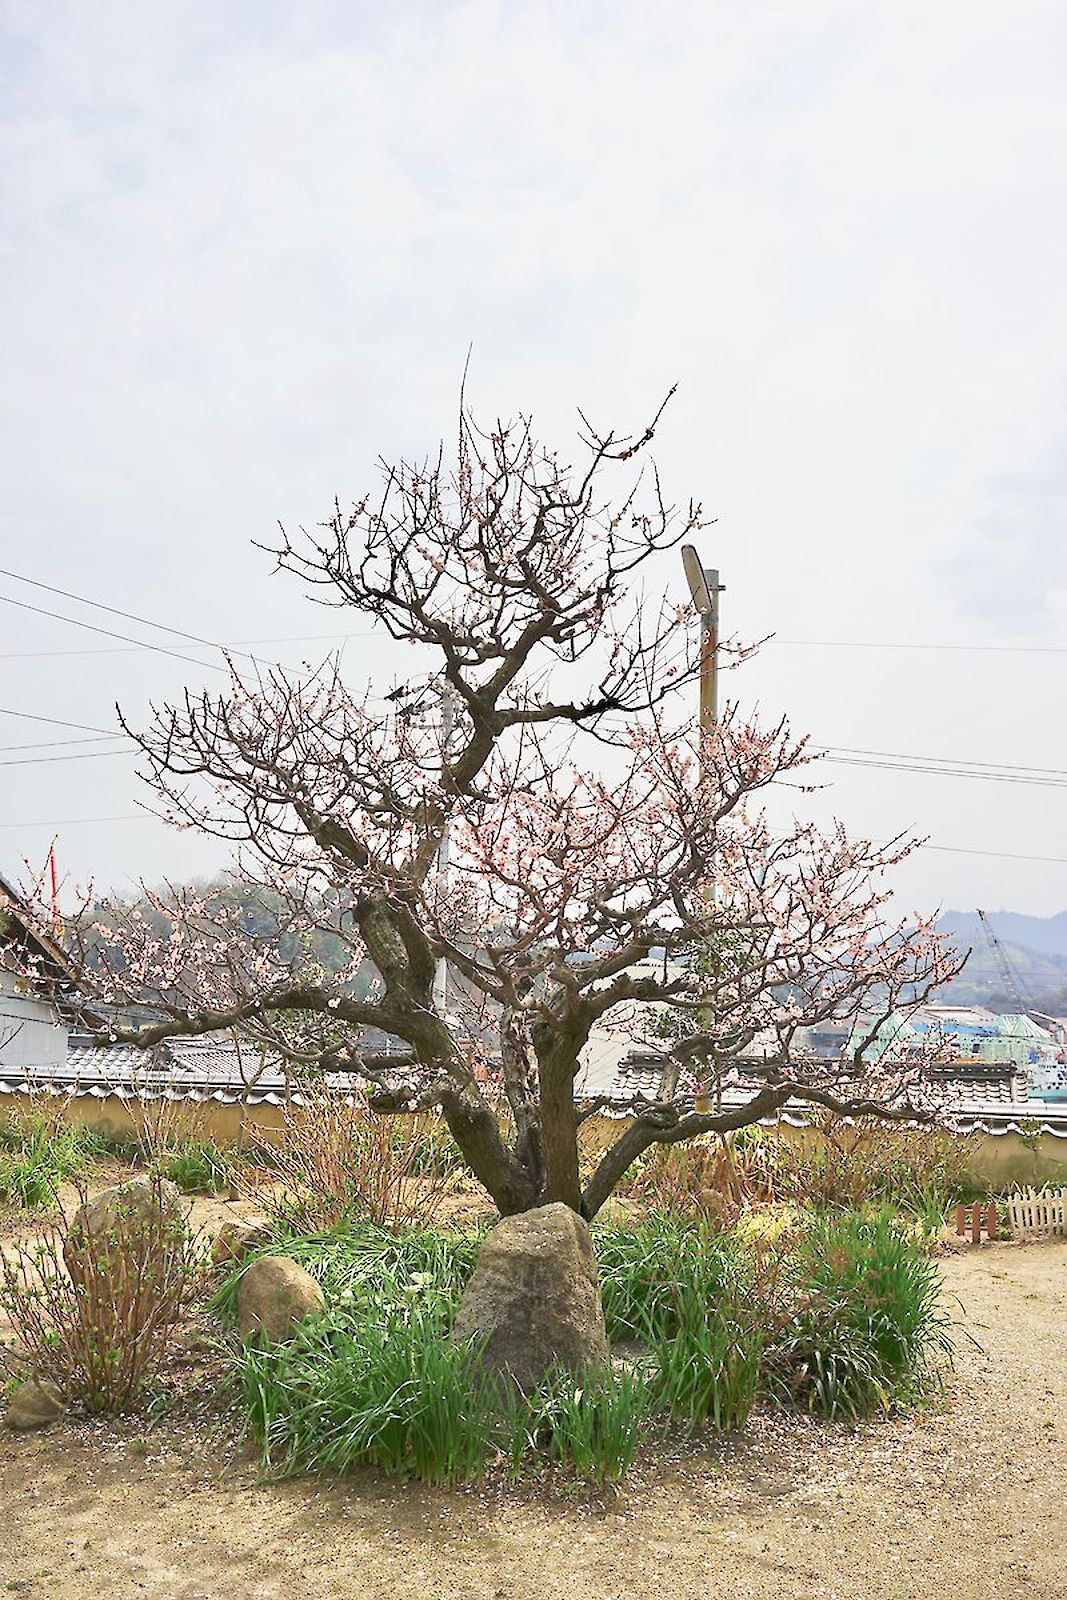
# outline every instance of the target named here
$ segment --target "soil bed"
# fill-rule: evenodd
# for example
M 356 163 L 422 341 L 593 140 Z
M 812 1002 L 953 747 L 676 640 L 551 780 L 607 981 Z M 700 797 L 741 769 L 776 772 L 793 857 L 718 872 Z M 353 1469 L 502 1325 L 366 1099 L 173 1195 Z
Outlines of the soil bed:
M 487 1488 L 448 1492 L 391 1484 L 369 1474 L 337 1482 L 265 1483 L 192 1346 L 188 1358 L 189 1401 L 152 1422 L 67 1422 L 42 1435 L 0 1436 L 0 1510 L 4 1518 L 0 1581 L 8 1592 L 66 1600 L 99 1595 L 184 1600 L 330 1600 L 346 1595 L 499 1600 L 567 1594 L 581 1600 L 662 1595 L 741 1600 L 909 1600 L 940 1593 L 961 1600 L 1062 1600 L 1066 1590 L 1060 1486 L 1067 1475 L 1067 1344 L 1067 1245 L 992 1245 L 944 1257 L 945 1291 L 959 1297 L 978 1349 L 964 1337 L 945 1401 L 912 1418 L 851 1430 L 758 1416 L 742 1439 L 704 1454 L 644 1458 L 615 1500 Z

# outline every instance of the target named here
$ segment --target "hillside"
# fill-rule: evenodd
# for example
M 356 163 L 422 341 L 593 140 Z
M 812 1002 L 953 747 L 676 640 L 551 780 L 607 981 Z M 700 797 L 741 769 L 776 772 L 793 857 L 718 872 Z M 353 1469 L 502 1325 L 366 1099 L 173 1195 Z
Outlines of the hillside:
M 1067 910 L 1045 919 L 1007 911 L 989 912 L 989 917 L 1015 974 L 1026 1006 L 1058 1015 L 1067 1015 Z M 981 1004 L 998 1011 L 1015 1011 L 1018 1005 L 1006 987 L 991 954 L 976 913 L 950 910 L 937 919 L 938 931 L 949 934 L 959 950 L 972 952 L 961 977 L 941 992 L 938 999 L 957 1004 Z M 283 908 L 262 891 L 229 881 L 198 885 L 209 902 L 239 907 L 247 927 L 277 948 L 283 960 L 297 955 L 293 933 L 287 928 Z M 311 963 L 336 972 L 349 955 L 339 940 L 324 931 L 300 941 L 300 953 Z M 139 910 L 163 937 L 169 930 L 169 923 L 145 900 Z M 115 912 L 99 907 L 95 913 L 102 926 L 115 925 Z M 369 970 L 360 987 L 365 987 L 370 975 Z
M 1045 919 L 1007 911 L 989 912 L 988 917 L 1017 980 L 1024 1001 L 1031 1007 L 1059 1014 L 1067 1013 L 1067 910 Z M 947 911 L 937 922 L 938 931 L 949 933 L 960 950 L 971 949 L 971 955 L 960 978 L 946 988 L 940 998 L 957 1003 L 981 1003 L 995 1010 L 1016 1010 L 1015 999 L 1007 989 L 991 953 L 976 912 Z

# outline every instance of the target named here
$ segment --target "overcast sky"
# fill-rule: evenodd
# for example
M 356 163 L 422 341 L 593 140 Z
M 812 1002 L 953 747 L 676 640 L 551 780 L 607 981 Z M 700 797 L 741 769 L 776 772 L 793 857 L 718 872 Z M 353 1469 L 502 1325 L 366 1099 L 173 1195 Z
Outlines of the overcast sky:
M 252 546 L 281 520 L 312 523 L 369 486 L 378 453 L 422 452 L 451 432 L 463 355 L 473 340 L 472 402 L 490 415 L 531 409 L 542 433 L 569 449 L 578 405 L 606 424 L 640 426 L 671 382 L 681 385 L 656 448 L 668 492 L 719 517 L 703 548 L 724 577 L 723 630 L 781 636 L 729 688 L 831 746 L 1056 769 L 1063 744 L 1067 643 L 1067 99 L 1067 10 L 1062 1 L 618 0 L 393 0 L 209 0 L 0 2 L 0 159 L 3 382 L 0 469 L 3 568 L 216 641 L 339 634 L 363 624 L 315 607 Z M 131 712 L 215 674 L 5 603 L 16 600 L 185 651 L 185 643 L 1 577 L 3 708 L 1 719 L 0 871 L 40 867 L 54 832 L 65 872 L 116 887 L 209 868 L 212 852 L 137 815 L 132 762 L 92 746 L 13 747 L 91 735 L 38 720 L 111 728 L 116 698 Z M 909 902 L 1051 913 L 1067 906 L 1064 798 L 1055 788 L 838 766 L 816 808 L 874 836 L 912 826 L 936 842 L 900 874 Z M 343 657 L 352 682 L 388 686 L 404 658 L 352 637 Z M 328 640 L 271 647 L 291 662 L 330 647 Z

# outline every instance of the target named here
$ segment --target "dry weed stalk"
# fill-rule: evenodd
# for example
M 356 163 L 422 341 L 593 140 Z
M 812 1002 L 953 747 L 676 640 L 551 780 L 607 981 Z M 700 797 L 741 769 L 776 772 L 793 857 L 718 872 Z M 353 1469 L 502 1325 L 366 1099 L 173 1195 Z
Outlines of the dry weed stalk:
M 788 1197 L 828 1205 L 861 1206 L 876 1197 L 914 1206 L 928 1200 L 945 1205 L 953 1195 L 968 1188 L 970 1156 L 966 1141 L 939 1128 L 919 1126 L 887 1128 L 871 1118 L 849 1122 L 829 1116 L 815 1124 L 817 1138 L 807 1145 L 780 1145 L 780 1183 Z
M 209 1102 L 199 1102 L 189 1098 L 180 1099 L 160 1096 L 152 1099 L 143 1099 L 141 1103 L 140 1140 L 149 1162 L 153 1164 L 164 1160 L 192 1142 L 206 1142 L 209 1119 L 213 1108 Z
M 430 1223 L 456 1180 L 449 1164 L 442 1162 L 434 1136 L 417 1123 L 401 1128 L 393 1119 L 370 1112 L 364 1104 L 309 1086 L 285 1107 L 281 1138 L 255 1126 L 249 1128 L 250 1149 L 258 1159 L 254 1174 L 245 1170 L 243 1184 L 268 1215 L 285 1226 L 307 1233 L 326 1232 L 347 1220 L 362 1219 L 391 1230 L 412 1222 Z M 277 1182 L 263 1184 L 264 1163 L 273 1169 Z
M 737 1147 L 729 1138 L 718 1136 L 709 1142 L 696 1142 L 686 1145 L 657 1147 L 634 1176 L 627 1192 L 650 1209 L 668 1215 L 700 1215 L 711 1223 L 728 1227 L 747 1206 L 772 1202 L 776 1196 L 774 1161 L 754 1145 Z

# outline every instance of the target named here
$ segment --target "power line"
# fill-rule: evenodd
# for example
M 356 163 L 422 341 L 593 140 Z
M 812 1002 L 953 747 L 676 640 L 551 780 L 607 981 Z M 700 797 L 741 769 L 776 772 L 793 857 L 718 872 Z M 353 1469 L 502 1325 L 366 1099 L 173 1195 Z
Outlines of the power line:
M 1067 788 L 1067 780 L 1054 778 L 1030 777 L 1019 774 L 971 770 L 946 766 L 925 765 L 829 756 L 819 757 L 821 763 L 874 770 L 954 777 L 1026 787 Z
M 808 749 L 819 753 L 819 763 L 871 768 L 881 770 L 926 773 L 935 775 L 965 777 L 1034 786 L 1067 787 L 1067 770 L 1015 763 L 984 762 L 968 758 L 934 757 L 905 753 L 811 744 Z M 627 725 L 623 719 L 611 719 L 610 726 L 613 731 L 623 731 Z
M 821 746 L 815 748 L 828 752 L 821 758 L 829 763 L 881 770 L 917 772 L 1053 788 L 1067 785 L 1054 780 L 1067 778 L 1067 770 L 946 758 L 912 757 L 897 753 Z M 772 637 L 768 642 L 805 647 L 1000 651 L 1012 653 L 1067 653 L 1067 647 L 934 644 L 920 644 L 895 641 L 791 640 Z M 232 648 L 183 630 L 1 568 L 0 575 L 214 650 Z M 127 648 L 147 650 L 219 672 L 226 669 L 142 640 L 1 595 L 4 603 L 121 641 Z M 71 728 L 112 738 L 117 735 L 93 726 L 0 708 L 0 714 Z M 62 756 L 26 758 L 0 762 L 4 767 L 129 753 L 120 749 Z M 373 632 L 249 640 L 237 643 L 317 642 L 373 636 Z M 925 848 L 1014 859 L 1059 862 L 1061 858 L 1030 856 L 930 845 Z M 11 652 L 7 657 L 128 653 L 126 649 L 93 651 Z M 130 819 L 128 818 L 71 819 L 51 826 L 68 826 Z M 679 648 L 669 654 L 667 665 L 672 665 L 683 652 Z M 54 741 L 56 745 L 95 742 L 87 741 Z M 30 824 L 1 824 L 5 827 L 34 826 Z M 255 655 L 247 658 L 259 664 Z
M 119 755 L 133 756 L 135 751 L 127 747 L 116 749 L 74 753 L 54 756 L 17 758 L 13 760 L 0 760 L 0 767 L 47 764 L 57 762 L 65 762 Z
M 6 596 L 0 595 L 0 602 L 108 637 L 121 640 L 128 644 L 179 660 L 183 662 L 225 673 L 225 668 L 215 663 L 202 661 L 187 655 L 108 629 Z
M 149 818 L 159 821 L 155 814 L 147 811 L 136 813 L 110 816 L 69 819 L 62 819 L 47 822 L 37 821 L 0 823 L 1 829 L 44 828 L 52 830 L 64 827 L 108 823 L 126 822 L 132 820 L 143 820 Z
M 93 608 L 175 636 L 183 639 L 213 648 L 219 648 L 216 642 L 175 627 L 87 598 L 83 596 L 6 569 L 0 568 L 0 575 Z M 113 637 L 126 638 L 122 634 Z M 128 641 L 136 644 L 141 641 Z M 85 627 L 89 624 L 78 624 Z
M 165 633 L 212 650 L 226 650 L 234 647 L 114 606 L 109 605 L 0 567 L 0 575 L 89 607 Z M 126 644 L 171 655 L 195 665 L 208 665 L 195 659 L 131 637 L 1 596 L 8 603 L 120 640 Z M 235 644 L 258 643 L 308 642 L 315 639 L 342 639 L 378 636 L 371 630 L 365 633 L 319 636 L 297 636 L 261 641 L 236 641 Z M 258 665 L 272 665 L 242 650 L 235 651 Z M 210 664 L 214 670 L 225 671 L 225 668 Z
M 221 641 L 216 644 L 205 644 L 205 648 L 235 651 L 239 646 L 303 643 L 312 642 L 346 642 L 351 639 L 370 638 L 383 638 L 382 634 L 374 629 L 339 634 L 287 636 Z M 131 653 L 142 644 L 134 647 L 103 647 L 92 649 L 0 652 L 0 659 L 45 659 L 94 656 L 108 656 Z
M 102 734 L 106 737 L 113 738 L 118 737 L 113 730 L 107 730 L 93 726 L 46 716 L 3 708 L 0 708 L 0 715 L 36 721 L 56 726 L 74 729 L 85 732 Z
M 809 747 L 816 750 L 858 756 L 883 758 L 908 762 L 914 762 L 947 764 L 952 766 L 985 769 L 1006 772 L 1037 773 L 1046 775 L 1067 777 L 1067 769 L 1057 769 L 1013 763 L 984 762 L 969 758 L 931 757 L 906 753 L 820 745 L 813 745 Z
M 1067 864 L 1067 857 L 1063 858 L 975 849 L 941 845 L 927 843 L 917 848 L 948 853 L 961 853 L 993 858 L 1057 864 Z
M 90 744 L 99 744 L 104 738 L 115 739 L 121 735 L 102 735 L 85 739 L 55 740 L 14 745 L 0 746 L 0 753 L 7 754 L 28 750 L 49 749 Z
M 74 721 L 0 707 L 0 715 L 39 722 L 49 725 L 72 729 L 87 733 L 100 735 L 100 739 L 47 741 L 38 745 L 28 745 L 0 747 L 0 751 L 42 748 L 59 745 L 90 743 L 100 743 L 101 739 L 116 740 L 124 737 L 121 733 Z M 386 703 L 390 696 L 366 696 L 367 702 Z
M 886 757 L 886 759 L 854 759 L 845 755 L 820 754 L 820 762 L 875 770 L 909 772 L 1049 788 L 1067 787 L 1067 770 L 1000 763 L 969 761 L 965 758 L 908 757 L 901 753 L 856 751 L 856 757 Z M 108 739 L 122 737 L 111 731 L 67 720 L 0 708 L 0 714 L 96 734 Z M 46 742 L 40 745 L 0 747 L 0 751 L 45 748 L 55 745 L 91 743 L 100 741 L 88 740 Z M 848 751 L 852 747 L 812 746 L 817 752 Z M 34 760 L 0 762 L 3 766 L 35 764 Z M 41 757 L 35 761 L 72 759 L 76 757 Z M 370 700 L 383 701 L 389 697 L 369 696 Z M 117 750 L 95 754 L 119 754 L 125 752 Z M 557 749 L 568 743 L 571 729 L 567 737 Z M 950 758 L 958 764 L 945 764 Z

